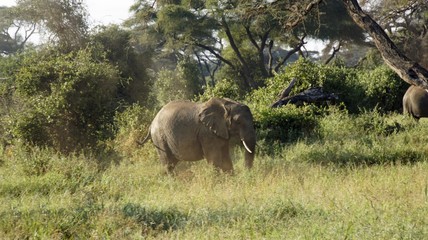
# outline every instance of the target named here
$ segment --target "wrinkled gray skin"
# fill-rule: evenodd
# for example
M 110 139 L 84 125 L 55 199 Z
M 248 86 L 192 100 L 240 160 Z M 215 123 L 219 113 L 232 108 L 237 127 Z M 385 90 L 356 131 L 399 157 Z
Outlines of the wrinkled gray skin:
M 233 167 L 230 155 L 230 147 L 229 142 L 235 138 L 239 138 L 242 144 L 245 148 L 245 164 L 247 168 L 251 168 L 253 164 L 256 142 L 256 136 L 251 111 L 247 106 L 229 99 L 213 98 L 208 101 L 203 103 L 195 103 L 188 101 L 173 101 L 164 106 L 158 113 L 152 122 L 148 136 L 144 139 L 143 144 L 150 136 L 157 149 L 161 163 L 165 165 L 167 172 L 172 172 L 174 168 L 179 161 L 196 161 L 205 158 L 208 162 L 224 172 L 233 172 Z
M 413 85 L 408 88 L 403 98 L 403 114 L 407 114 L 412 116 L 414 119 L 418 121 L 421 117 L 428 117 L 428 94 L 427 90 L 421 88 Z

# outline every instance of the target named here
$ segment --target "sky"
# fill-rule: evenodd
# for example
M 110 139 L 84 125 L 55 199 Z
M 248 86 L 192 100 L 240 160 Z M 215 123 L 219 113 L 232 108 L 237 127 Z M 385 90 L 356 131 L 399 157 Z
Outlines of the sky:
M 131 16 L 129 9 L 136 0 L 118 0 L 120 1 L 115 0 L 111 1 L 105 0 L 85 0 L 88 7 L 88 11 L 90 15 L 90 19 L 91 25 L 98 25 L 102 24 L 105 25 L 114 23 L 115 24 L 119 24 Z
M 92 26 L 98 25 L 119 24 L 126 20 L 130 16 L 129 9 L 136 0 L 84 0 L 84 2 L 87 6 L 87 9 L 89 13 L 89 21 Z M 14 0 L 0 0 L 0 6 L 12 6 L 16 4 Z

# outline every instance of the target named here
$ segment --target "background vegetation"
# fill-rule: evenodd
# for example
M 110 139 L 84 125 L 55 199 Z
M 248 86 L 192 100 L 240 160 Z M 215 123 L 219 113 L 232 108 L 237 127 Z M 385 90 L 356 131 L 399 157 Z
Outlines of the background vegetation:
M 352 22 L 339 1 L 328 1 L 307 12 L 303 6 L 311 1 L 266 2 L 230 1 L 221 5 L 216 1 L 136 1 L 131 10 L 133 16 L 120 26 L 88 26 L 86 7 L 79 1 L 21 0 L 13 7 L 0 7 L 0 239 L 53 239 L 76 238 L 148 239 L 157 238 L 204 239 L 294 239 L 298 238 L 421 239 L 428 237 L 428 207 L 427 154 L 428 122 L 424 118 L 418 123 L 401 114 L 401 99 L 408 85 L 388 68 L 365 36 Z M 145 136 L 151 120 L 161 106 L 174 99 L 204 101 L 214 96 L 232 98 L 248 105 L 254 116 L 258 139 L 255 166 L 250 172 L 244 169 L 242 150 L 238 147 L 234 151 L 235 175 L 219 174 L 204 162 L 180 163 L 175 176 L 165 176 L 152 143 L 141 146 L 137 143 Z M 422 1 L 394 1 L 384 0 L 375 5 L 365 5 L 405 52 L 422 64 L 427 62 L 426 27 L 428 6 Z M 324 91 L 338 94 L 339 101 L 298 106 L 290 104 L 280 108 L 269 107 L 294 78 L 298 80 L 291 93 L 297 94 L 311 87 L 323 87 Z M 321 53 L 304 51 L 308 38 L 326 40 L 326 49 Z M 30 41 L 35 31 L 44 33 L 48 39 L 35 44 Z M 345 13 L 330 19 L 332 12 Z M 401 11 L 386 11 L 390 6 Z

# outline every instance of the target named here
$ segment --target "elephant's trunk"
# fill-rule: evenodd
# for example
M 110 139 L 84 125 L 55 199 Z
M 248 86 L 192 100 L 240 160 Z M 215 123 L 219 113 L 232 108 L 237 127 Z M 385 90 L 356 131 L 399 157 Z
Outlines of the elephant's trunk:
M 246 129 L 245 131 L 241 131 L 240 133 L 240 137 L 244 147 L 246 151 L 245 152 L 245 165 L 247 168 L 251 168 L 253 165 L 254 158 L 255 154 L 256 138 L 255 131 Z

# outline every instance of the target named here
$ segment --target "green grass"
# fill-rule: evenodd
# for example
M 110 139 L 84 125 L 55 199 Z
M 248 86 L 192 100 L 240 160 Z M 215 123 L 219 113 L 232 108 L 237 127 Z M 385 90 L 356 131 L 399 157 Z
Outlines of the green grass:
M 367 116 L 351 117 L 333 115 L 321 123 L 316 137 L 278 146 L 272 154 L 259 153 L 253 170 L 245 171 L 240 150 L 236 151 L 235 175 L 218 174 L 203 161 L 191 164 L 185 163 L 179 165 L 175 176 L 164 175 L 154 149 L 150 143 L 126 156 L 107 156 L 99 157 L 83 155 L 62 156 L 47 149 L 31 148 L 27 149 L 11 146 L 0 152 L 0 239 L 199 239 L 428 239 L 428 169 L 427 152 L 428 120 L 416 125 L 407 122 L 400 116 L 388 116 L 383 123 L 373 124 L 381 117 L 375 116 L 373 121 L 367 121 Z M 393 131 L 383 132 L 396 121 L 401 127 Z M 367 123 L 377 126 L 363 126 Z

